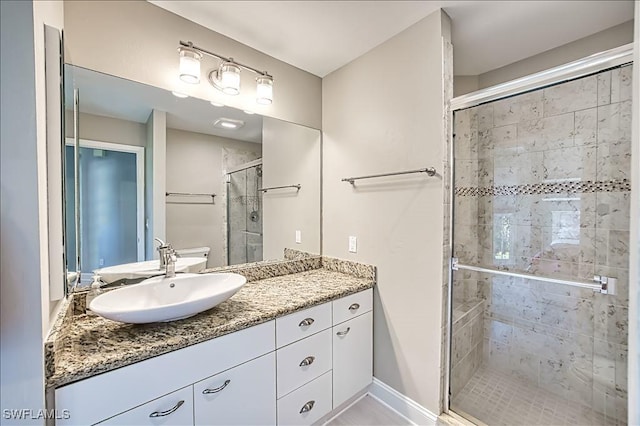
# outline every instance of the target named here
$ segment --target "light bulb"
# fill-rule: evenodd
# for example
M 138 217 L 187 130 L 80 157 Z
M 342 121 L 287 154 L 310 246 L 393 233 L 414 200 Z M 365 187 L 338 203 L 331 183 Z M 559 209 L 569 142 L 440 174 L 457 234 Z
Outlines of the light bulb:
M 220 85 L 224 93 L 230 95 L 238 95 L 240 91 L 240 68 L 232 62 L 226 62 L 221 65 L 219 69 L 218 76 L 220 80 Z
M 272 103 L 273 99 L 273 77 L 266 75 L 262 75 L 256 79 L 257 83 L 256 92 L 256 102 L 259 104 L 268 105 Z
M 181 81 L 191 84 L 197 84 L 200 80 L 200 60 L 203 56 L 201 54 L 193 49 L 184 47 L 179 48 L 180 57 L 179 72 Z

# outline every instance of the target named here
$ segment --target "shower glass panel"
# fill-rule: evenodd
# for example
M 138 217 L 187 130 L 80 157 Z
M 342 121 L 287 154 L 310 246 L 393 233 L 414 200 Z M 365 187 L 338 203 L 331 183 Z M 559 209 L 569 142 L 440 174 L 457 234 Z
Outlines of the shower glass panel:
M 258 189 L 262 187 L 262 165 L 258 165 L 234 172 L 229 174 L 227 187 L 228 229 L 228 265 L 259 261 L 263 259 L 262 204 L 262 193 Z
M 631 129 L 631 65 L 627 65 L 582 78 L 454 112 L 454 256 L 460 264 L 502 272 L 522 274 L 514 276 L 460 269 L 453 272 L 450 402 L 452 411 L 491 425 L 625 424 L 627 416 L 627 369 L 628 261 Z M 591 289 L 552 282 L 543 278 L 593 283 L 594 274 L 617 278 L 617 294 L 602 294 Z M 530 279 L 525 274 L 533 274 L 544 279 Z

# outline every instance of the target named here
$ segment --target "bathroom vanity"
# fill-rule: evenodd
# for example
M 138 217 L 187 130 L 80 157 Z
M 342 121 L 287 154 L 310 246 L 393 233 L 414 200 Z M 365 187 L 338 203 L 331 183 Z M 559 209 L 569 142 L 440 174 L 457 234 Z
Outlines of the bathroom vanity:
M 282 262 L 276 265 L 251 266 L 234 270 L 247 276 L 248 283 L 233 297 L 215 308 L 188 319 L 170 323 L 142 325 L 121 324 L 81 313 L 64 318 L 52 339 L 48 372 L 49 397 L 57 410 L 68 410 L 70 418 L 58 420 L 57 424 L 215 425 L 288 424 L 302 425 L 316 422 L 367 387 L 372 381 L 372 299 L 375 270 L 372 266 L 318 257 Z

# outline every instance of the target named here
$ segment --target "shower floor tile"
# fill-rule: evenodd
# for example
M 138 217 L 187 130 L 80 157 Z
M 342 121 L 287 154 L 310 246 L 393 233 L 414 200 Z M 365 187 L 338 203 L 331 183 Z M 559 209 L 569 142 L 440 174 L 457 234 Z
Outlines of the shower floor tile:
M 458 395 L 454 395 L 451 405 L 452 410 L 460 414 L 465 413 L 489 425 L 527 426 L 584 425 L 606 425 L 621 426 L 627 424 L 607 417 L 602 414 L 588 407 L 556 395 L 502 372 L 481 367 L 472 377 Z

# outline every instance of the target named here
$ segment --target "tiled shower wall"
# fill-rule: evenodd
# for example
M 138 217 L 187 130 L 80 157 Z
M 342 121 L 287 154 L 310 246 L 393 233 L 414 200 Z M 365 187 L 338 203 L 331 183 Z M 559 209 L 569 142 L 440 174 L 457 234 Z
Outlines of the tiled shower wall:
M 548 277 L 589 280 L 596 274 L 619 278 L 617 296 L 595 294 L 589 290 L 557 284 L 461 271 L 454 273 L 454 306 L 479 298 L 485 300 L 483 362 L 490 367 L 511 373 L 538 386 L 595 409 L 613 419 L 626 419 L 627 384 L 626 379 L 628 293 L 629 190 L 631 127 L 631 65 L 458 112 L 454 117 L 455 176 L 454 253 L 461 263 L 532 273 Z

